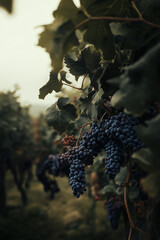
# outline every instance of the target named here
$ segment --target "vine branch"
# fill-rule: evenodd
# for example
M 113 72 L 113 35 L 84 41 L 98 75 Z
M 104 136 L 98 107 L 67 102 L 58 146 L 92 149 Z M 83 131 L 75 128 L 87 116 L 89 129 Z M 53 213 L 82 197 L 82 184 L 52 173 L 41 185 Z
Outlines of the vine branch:
M 132 163 L 130 160 L 129 164 L 129 168 L 125 183 L 124 190 L 124 202 L 126 210 L 130 224 L 130 230 L 128 238 L 128 240 L 132 240 L 131 239 L 132 230 L 135 229 L 144 235 L 145 235 L 149 240 L 150 236 L 148 236 L 148 234 L 141 229 L 135 225 L 135 224 L 132 220 L 129 210 L 127 202 L 127 188 L 130 176 L 131 171 L 131 167 Z
M 79 139 L 82 137 L 82 133 L 85 127 L 88 125 L 92 124 L 92 122 L 88 122 L 90 123 L 85 123 L 81 129 L 79 136 L 76 142 L 76 146 L 78 146 Z
M 130 161 L 129 168 L 127 176 L 125 183 L 124 190 L 124 202 L 128 217 L 130 224 L 130 225 L 133 229 L 135 226 L 135 225 L 131 218 L 127 202 L 127 188 L 130 176 L 131 168 L 131 163 Z
M 83 87 L 84 81 L 87 75 L 84 75 L 84 79 L 83 77 L 82 83 L 80 88 L 78 87 L 76 87 L 72 85 L 66 84 L 68 83 L 63 83 L 63 85 L 73 88 L 77 90 L 81 90 L 84 94 L 87 98 L 88 97 L 87 93 L 84 91 Z
M 85 9 L 85 14 L 87 17 L 88 18 L 84 20 L 75 27 L 76 29 L 80 27 L 86 23 L 92 20 L 112 20 L 116 21 L 133 22 L 143 22 L 148 25 L 153 27 L 158 28 L 160 29 L 160 25 L 153 23 L 143 18 L 142 14 L 141 13 L 137 7 L 134 1 L 131 2 L 133 7 L 137 13 L 139 17 L 138 18 L 126 17 L 120 17 L 104 16 L 94 17 L 90 16 L 88 13 L 87 14 Z M 84 13 L 84 10 L 83 11 Z

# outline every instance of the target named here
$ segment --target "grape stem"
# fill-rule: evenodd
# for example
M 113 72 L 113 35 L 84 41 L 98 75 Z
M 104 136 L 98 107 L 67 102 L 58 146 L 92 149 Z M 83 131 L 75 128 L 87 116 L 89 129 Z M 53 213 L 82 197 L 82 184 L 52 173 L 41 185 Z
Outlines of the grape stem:
M 131 237 L 133 228 L 134 227 L 130 226 L 129 237 L 128 235 L 128 240 L 131 240 Z
M 139 17 L 135 18 L 125 17 L 118 17 L 106 16 L 102 16 L 94 17 L 90 16 L 87 12 L 83 10 L 83 11 L 87 17 L 88 18 L 84 20 L 76 26 L 76 29 L 80 27 L 86 23 L 92 20 L 112 20 L 116 21 L 133 22 L 142 22 L 148 25 L 153 27 L 158 28 L 160 29 L 160 25 L 153 23 L 143 18 L 142 14 L 141 13 L 137 7 L 134 1 L 130 2 L 132 3 L 132 7 L 134 8 L 137 13 Z
M 63 83 L 63 85 L 70 87 L 75 89 L 80 90 L 84 93 L 85 97 L 88 97 L 87 93 L 84 91 L 83 87 L 84 81 L 87 75 L 84 75 L 84 77 L 82 81 L 81 87 L 79 88 L 72 85 L 66 84 L 68 83 Z
M 105 111 L 100 120 L 101 123 L 103 119 L 108 112 L 109 111 Z
M 76 142 L 76 146 L 78 146 L 79 139 L 82 137 L 82 132 L 86 126 L 92 124 L 92 122 L 88 122 L 90 123 L 85 123 L 81 129 L 79 136 Z
M 127 202 L 127 188 L 130 176 L 132 163 L 130 160 L 129 165 L 128 173 L 127 175 L 124 188 L 124 202 L 126 210 L 130 224 L 130 230 L 128 238 L 128 240 L 131 240 L 132 230 L 135 229 L 144 235 L 149 239 L 150 239 L 150 235 L 149 237 L 148 234 L 138 227 L 136 226 L 132 220 L 129 210 Z

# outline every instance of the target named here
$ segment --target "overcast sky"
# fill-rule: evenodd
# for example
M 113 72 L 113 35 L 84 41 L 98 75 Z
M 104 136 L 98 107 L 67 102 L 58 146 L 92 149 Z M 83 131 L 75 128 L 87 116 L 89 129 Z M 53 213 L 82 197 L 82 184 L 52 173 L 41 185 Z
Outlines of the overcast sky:
M 43 100 L 38 100 L 39 88 L 47 82 L 50 70 L 50 59 L 48 54 L 44 50 L 44 49 L 36 46 L 38 39 L 38 34 L 41 29 L 39 28 L 34 28 L 37 26 L 50 23 L 53 20 L 52 13 L 58 6 L 59 0 L 15 0 L 15 2 L 13 14 L 9 15 L 6 11 L 0 8 L 0 91 L 8 90 L 12 90 L 14 85 L 17 84 L 19 85 L 20 89 L 18 93 L 23 104 L 39 103 L 40 104 L 52 104 L 52 101 L 54 101 L 54 94 L 50 94 Z

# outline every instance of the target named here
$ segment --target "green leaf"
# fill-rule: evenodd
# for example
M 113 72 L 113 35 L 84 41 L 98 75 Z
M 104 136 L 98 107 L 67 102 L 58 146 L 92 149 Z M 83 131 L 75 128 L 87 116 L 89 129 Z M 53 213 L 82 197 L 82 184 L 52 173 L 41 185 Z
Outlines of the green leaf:
M 102 57 L 100 51 L 97 51 L 94 46 L 88 46 L 90 47 L 86 47 L 83 51 L 82 49 L 81 56 L 81 57 L 84 62 L 86 67 L 89 71 L 89 72 L 93 74 L 97 69 L 98 67 L 99 69 L 102 59 Z
M 139 195 L 139 189 L 133 186 L 129 188 L 128 189 L 127 196 L 130 200 L 137 199 Z
M 61 133 L 63 133 L 69 126 L 69 120 L 68 116 L 64 111 L 60 111 L 57 107 L 57 104 L 53 104 L 50 108 L 47 109 L 46 113 L 46 117 L 45 117 L 47 122 L 49 126 L 51 126 L 57 131 Z
M 80 57 L 78 60 L 71 59 L 73 58 L 69 55 L 65 57 L 65 63 L 71 74 L 78 78 L 79 77 L 86 74 L 89 74 L 89 70 L 86 68 L 85 63 Z
M 0 6 L 3 7 L 10 13 L 12 12 L 13 5 L 13 1 L 11 0 L 0 0 Z
M 146 168 L 149 172 L 148 176 L 144 179 L 143 180 L 142 184 L 143 184 L 144 191 L 146 191 L 147 192 L 149 196 L 154 198 L 160 195 L 160 190 L 159 182 L 160 176 L 160 160 L 159 162 L 160 152 L 159 144 L 160 140 L 160 114 L 158 114 L 158 115 L 149 121 L 148 120 L 144 126 L 140 125 L 136 127 L 137 134 L 141 139 L 145 144 L 146 144 L 149 149 L 144 151 L 144 150 L 139 153 L 140 152 L 135 153 L 133 156 L 145 164 Z
M 124 187 L 117 187 L 116 189 L 116 193 L 118 196 L 122 196 L 124 193 Z
M 73 2 L 72 0 L 61 0 L 59 5 L 56 11 L 53 12 L 53 16 L 56 18 L 54 19 L 58 18 L 62 18 L 69 19 L 76 25 L 80 22 L 84 20 L 85 17 L 81 9 L 77 8 Z
M 142 22 L 127 22 L 129 23 L 123 22 L 112 22 L 110 25 L 111 31 L 114 36 L 115 36 L 116 40 L 116 41 L 119 45 L 120 43 L 121 49 L 126 49 L 139 50 L 139 51 L 143 48 L 149 49 L 150 45 L 152 46 L 152 42 L 156 40 L 156 38 L 158 43 L 160 32 L 160 31 L 157 27 L 156 29 Z
M 98 67 L 100 66 L 102 58 L 101 55 L 100 51 L 97 51 L 94 46 L 89 46 L 84 48 L 79 52 L 78 53 L 76 57 L 79 59 L 75 60 L 73 59 L 72 55 L 69 55 L 65 57 L 65 61 L 66 65 L 69 69 L 70 73 L 78 77 L 83 75 L 87 74 L 91 75 L 95 73 Z
M 63 84 L 58 80 L 57 73 L 56 73 L 52 71 L 51 73 L 50 71 L 50 77 L 48 82 L 41 88 L 40 88 L 39 92 L 40 90 L 39 97 L 40 99 L 44 99 L 47 94 L 52 93 L 53 89 L 55 92 L 59 92 L 60 91 Z
M 92 104 L 92 94 L 93 96 L 92 91 L 89 95 L 88 93 L 88 97 L 80 97 L 79 99 L 78 110 L 79 108 L 82 114 L 87 114 L 88 117 L 92 120 L 96 120 L 97 118 L 97 114 L 98 114 L 95 104 Z
M 75 28 L 76 24 L 80 22 L 84 19 L 84 15 L 81 10 L 77 8 L 74 4 L 72 0 L 61 0 L 57 10 L 53 13 L 55 20 L 50 24 L 42 26 L 44 27 L 44 31 L 40 34 L 40 37 L 38 45 L 44 48 L 50 55 L 52 66 L 55 72 L 58 73 L 61 69 L 63 65 L 62 63 L 63 59 L 68 52 L 71 51 L 72 47 L 73 47 L 79 44 L 78 40 L 75 33 Z
M 91 16 L 102 16 L 102 12 L 103 14 L 103 16 L 109 16 L 122 17 L 126 17 L 133 16 L 133 10 L 131 6 L 131 3 L 127 0 L 118 0 L 120 1 L 114 0 L 100 0 L 102 1 L 96 0 L 80 0 L 81 4 L 85 9 Z
M 143 190 L 150 196 L 148 197 L 155 198 L 160 196 L 160 189 L 159 182 L 160 176 L 160 172 L 159 168 L 157 169 L 156 169 L 144 179 L 143 180 L 142 182 Z
M 81 114 L 79 118 L 75 121 L 75 126 L 77 129 L 81 127 L 88 122 L 89 122 L 88 116 L 85 114 Z M 86 128 L 88 129 L 87 126 Z M 85 130 L 84 131 L 85 133 Z
M 92 104 L 96 104 L 96 102 L 100 101 L 104 93 L 103 89 L 101 88 L 97 91 L 99 92 L 96 92 L 93 99 L 92 100 Z
M 159 75 L 160 63 L 159 59 L 160 53 L 160 44 L 158 44 L 147 52 L 140 60 L 126 68 L 126 72 L 119 77 L 120 78 L 113 79 L 108 82 L 118 84 L 120 89 L 114 94 L 111 101 L 112 105 L 118 108 L 124 107 L 129 113 L 139 115 L 143 113 L 151 102 L 152 102 L 156 99 L 160 99 L 160 86 Z
M 160 156 L 160 149 L 159 145 L 160 139 L 160 114 L 158 114 L 158 115 L 149 121 L 146 122 L 146 126 L 144 126 L 140 125 L 135 127 L 137 134 L 140 138 L 147 146 L 148 147 L 152 150 L 152 152 L 158 156 Z M 158 159 L 159 165 L 160 167 L 160 162 Z
M 128 170 L 128 168 L 126 167 L 122 167 L 121 166 L 120 171 L 115 177 L 115 183 L 118 185 L 122 185 L 122 183 L 124 183 L 127 176 Z
M 69 115 L 71 120 L 75 120 L 77 118 L 77 114 L 76 112 L 77 110 L 74 105 L 69 103 L 69 98 L 64 98 L 62 97 L 58 99 L 57 106 L 58 106 L 60 110 L 62 110 L 66 111 Z
M 142 0 L 144 1 L 135 0 L 135 3 L 137 7 L 143 15 L 144 18 L 151 22 L 153 21 L 155 23 L 159 24 L 160 22 L 160 17 L 159 13 L 160 9 L 160 1 L 154 0 Z M 155 14 L 151 14 L 152 11 Z
M 108 193 L 115 193 L 116 189 L 114 184 L 115 183 L 111 182 L 107 185 L 102 189 L 101 189 L 100 193 L 103 195 L 106 195 Z
M 157 199 L 152 206 L 150 211 L 149 216 L 150 221 L 152 236 L 154 236 L 155 239 L 159 239 L 160 237 L 160 230 L 159 226 L 160 220 L 160 200 L 158 199 Z
M 150 149 L 147 148 L 143 148 L 137 151 L 132 154 L 132 159 L 133 159 L 139 162 L 145 166 L 145 168 L 149 170 L 152 164 L 153 154 Z
M 66 79 L 66 72 L 64 71 L 60 71 L 60 77 L 61 81 L 63 81 L 67 83 L 67 84 L 71 84 L 72 82 Z
M 113 42 L 114 42 L 113 36 L 110 30 L 109 24 L 106 21 L 102 20 L 100 21 L 92 21 L 88 22 L 87 27 L 87 29 L 84 35 L 84 39 L 85 41 L 95 45 L 96 49 L 98 50 L 102 50 L 103 56 L 105 60 L 111 60 L 113 59 L 115 55 L 115 51 Z M 96 28 L 96 32 L 95 34 L 95 30 Z
M 69 99 L 67 98 L 59 98 L 59 100 L 49 108 L 47 109 L 46 114 L 46 120 L 49 126 L 53 126 L 54 129 L 60 133 L 62 133 L 68 129 L 70 124 L 70 121 L 75 120 L 75 119 L 77 116 L 76 112 L 76 108 L 72 104 L 68 103 Z
M 62 62 L 65 55 L 71 50 L 73 46 L 78 45 L 78 41 L 74 31 L 74 26 L 72 22 L 61 17 L 62 18 L 57 18 L 52 24 L 46 25 L 44 26 L 44 30 L 40 35 L 39 41 L 38 45 L 44 48 L 50 55 L 51 60 L 51 64 L 55 72 L 58 73 L 61 69 L 63 65 Z

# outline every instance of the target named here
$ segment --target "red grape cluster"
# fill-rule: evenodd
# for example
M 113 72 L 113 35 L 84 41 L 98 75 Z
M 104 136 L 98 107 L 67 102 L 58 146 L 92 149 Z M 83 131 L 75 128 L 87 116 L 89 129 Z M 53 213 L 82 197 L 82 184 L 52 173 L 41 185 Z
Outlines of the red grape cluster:
M 66 135 L 61 141 L 63 145 L 68 146 L 74 146 L 75 144 L 75 136 L 73 135 L 70 136 L 66 134 Z

